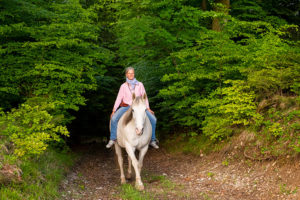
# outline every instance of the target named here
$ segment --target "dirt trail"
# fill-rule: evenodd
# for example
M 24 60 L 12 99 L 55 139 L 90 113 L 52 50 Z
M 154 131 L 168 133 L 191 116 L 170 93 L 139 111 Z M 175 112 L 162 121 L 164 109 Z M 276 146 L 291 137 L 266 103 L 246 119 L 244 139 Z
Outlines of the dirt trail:
M 142 179 L 145 185 L 145 192 L 135 192 L 141 195 L 140 199 L 204 199 L 233 200 L 237 199 L 250 200 L 262 199 L 269 200 L 300 200 L 300 160 L 291 162 L 287 164 L 281 164 L 282 162 L 274 160 L 261 162 L 254 162 L 237 155 L 222 155 L 218 154 L 200 157 L 180 154 L 167 154 L 164 149 L 156 150 L 150 148 L 145 157 L 142 175 Z M 83 152 L 83 156 L 60 186 L 65 200 L 91 200 L 124 199 L 124 188 L 120 186 L 119 171 L 113 150 L 106 150 L 103 145 L 86 145 L 76 149 L 76 151 Z M 129 180 L 128 183 L 134 186 L 134 180 Z

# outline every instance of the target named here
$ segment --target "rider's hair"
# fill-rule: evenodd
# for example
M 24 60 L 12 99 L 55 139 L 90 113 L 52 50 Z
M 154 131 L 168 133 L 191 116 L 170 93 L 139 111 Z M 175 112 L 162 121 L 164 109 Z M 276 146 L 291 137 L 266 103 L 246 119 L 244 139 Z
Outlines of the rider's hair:
M 131 70 L 135 71 L 133 67 L 129 66 L 131 67 L 127 67 L 125 70 L 125 76 L 129 70 Z

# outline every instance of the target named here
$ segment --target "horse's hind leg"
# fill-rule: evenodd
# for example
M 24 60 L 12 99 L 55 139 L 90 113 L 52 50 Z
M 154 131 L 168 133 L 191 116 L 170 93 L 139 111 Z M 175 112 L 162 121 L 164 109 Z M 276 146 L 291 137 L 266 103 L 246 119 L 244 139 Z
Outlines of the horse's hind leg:
M 132 162 L 130 158 L 130 156 L 128 156 L 128 171 L 126 177 L 127 179 L 131 179 L 132 173 Z
M 120 175 L 121 180 L 121 184 L 125 184 L 126 182 L 124 174 L 123 165 L 123 160 L 121 147 L 116 143 L 115 144 L 115 151 L 118 158 L 119 168 L 120 166 L 121 177 Z
M 136 181 L 135 185 L 136 189 L 141 190 L 139 191 L 144 190 L 144 186 L 141 180 L 141 178 L 138 166 L 138 161 L 135 156 L 134 152 L 135 150 L 134 148 L 129 145 L 131 144 L 126 144 L 126 150 L 132 162 L 132 164 L 134 168 L 136 176 Z

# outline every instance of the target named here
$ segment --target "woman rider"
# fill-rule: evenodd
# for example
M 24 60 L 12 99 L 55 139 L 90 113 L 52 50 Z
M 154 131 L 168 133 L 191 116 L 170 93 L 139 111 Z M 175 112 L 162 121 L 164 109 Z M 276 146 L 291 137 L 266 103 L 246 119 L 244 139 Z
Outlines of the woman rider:
M 122 116 L 129 108 L 132 103 L 132 95 L 134 92 L 136 96 L 143 96 L 146 92 L 144 87 L 143 84 L 135 79 L 134 68 L 130 67 L 128 67 L 125 72 L 126 76 L 126 82 L 121 85 L 117 98 L 114 105 L 113 110 L 110 117 L 111 119 L 111 131 L 109 143 L 106 146 L 106 148 L 110 148 L 115 142 L 117 138 L 117 125 L 119 120 Z M 154 116 L 154 112 L 150 109 L 149 104 L 148 98 L 146 98 L 146 106 L 147 108 L 146 113 L 149 119 L 152 126 L 152 135 L 150 145 L 155 148 L 158 149 L 159 147 L 156 143 L 155 133 L 156 121 L 156 117 Z M 116 109 L 120 106 L 118 110 Z

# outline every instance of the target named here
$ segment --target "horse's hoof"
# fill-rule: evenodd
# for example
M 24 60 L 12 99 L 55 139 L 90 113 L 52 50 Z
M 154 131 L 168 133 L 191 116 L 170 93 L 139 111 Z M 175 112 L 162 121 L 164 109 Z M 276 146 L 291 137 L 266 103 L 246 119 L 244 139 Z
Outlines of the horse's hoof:
M 142 184 L 136 184 L 135 186 L 138 191 L 143 191 L 144 189 L 144 185 Z
M 132 174 L 127 174 L 126 177 L 126 179 L 131 179 L 132 178 Z
M 125 178 L 123 179 L 121 179 L 121 184 L 126 184 L 126 182 Z

